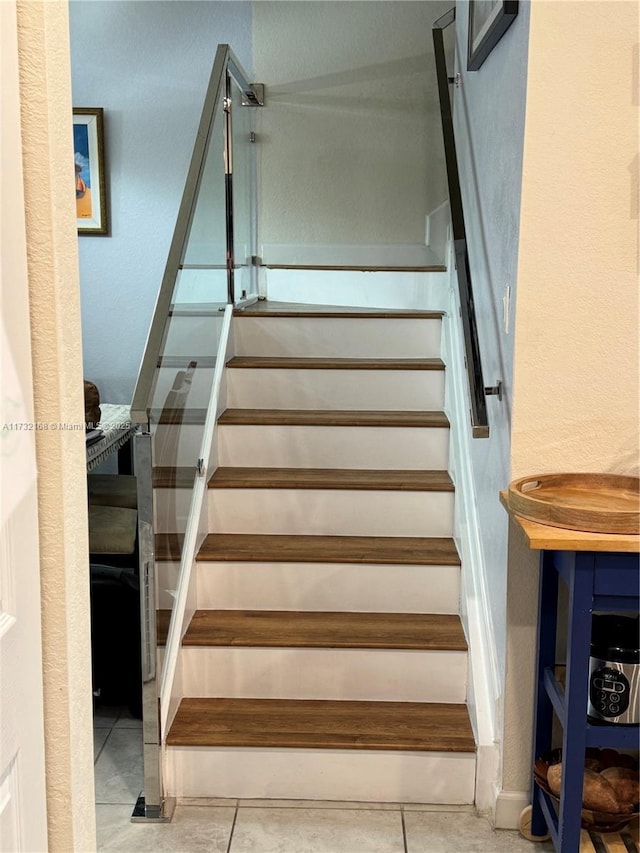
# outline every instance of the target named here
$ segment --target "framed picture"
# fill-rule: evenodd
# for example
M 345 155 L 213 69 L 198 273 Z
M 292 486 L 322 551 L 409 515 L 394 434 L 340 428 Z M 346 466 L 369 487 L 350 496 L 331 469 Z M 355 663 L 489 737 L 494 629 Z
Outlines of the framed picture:
M 98 235 L 107 236 L 109 232 L 109 225 L 107 205 L 104 150 L 104 124 L 102 108 L 73 108 L 73 125 L 77 226 L 79 235 Z
M 518 0 L 470 0 L 469 7 L 469 26 L 467 70 L 472 71 L 478 70 L 512 23 L 518 12 Z

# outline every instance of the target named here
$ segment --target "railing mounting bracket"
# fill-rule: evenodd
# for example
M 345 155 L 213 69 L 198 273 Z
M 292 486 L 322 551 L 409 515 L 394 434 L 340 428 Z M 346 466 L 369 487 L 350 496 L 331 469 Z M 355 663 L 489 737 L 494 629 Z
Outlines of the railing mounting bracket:
M 484 391 L 485 395 L 490 396 L 497 396 L 499 401 L 503 400 L 502 399 L 503 393 L 503 384 L 502 380 L 498 380 L 495 386 L 489 386 L 485 387 Z
M 244 90 L 241 102 L 242 106 L 255 107 L 261 107 L 265 105 L 265 85 L 258 83 L 250 83 L 248 89 Z

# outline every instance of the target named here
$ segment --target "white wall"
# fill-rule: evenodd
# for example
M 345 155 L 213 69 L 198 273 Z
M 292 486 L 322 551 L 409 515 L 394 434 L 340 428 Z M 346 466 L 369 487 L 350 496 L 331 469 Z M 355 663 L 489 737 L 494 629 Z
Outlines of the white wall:
M 638 474 L 640 470 L 640 377 L 638 259 L 638 40 L 640 5 L 636 2 L 536 2 L 531 4 L 527 102 L 518 265 L 511 458 L 511 478 L 558 471 Z M 502 788 L 496 820 L 500 826 L 516 826 L 520 808 L 529 801 L 531 778 L 531 738 L 537 610 L 535 597 L 539 555 L 526 546 L 522 532 L 512 523 L 510 535 L 507 672 Z
M 85 376 L 98 384 L 104 401 L 129 403 L 133 390 L 169 248 L 217 43 L 229 43 L 248 73 L 251 65 L 251 4 L 247 2 L 183 2 L 148 0 L 71 0 L 70 7 L 73 96 L 73 106 L 102 106 L 105 110 L 107 176 L 111 213 L 111 237 L 79 237 Z
M 505 286 L 510 285 L 515 298 L 518 249 L 520 199 L 525 111 L 529 16 L 530 3 L 521 3 L 515 21 L 478 71 L 466 71 L 468 20 L 468 0 L 458 0 L 456 7 L 456 40 L 461 84 L 454 94 L 454 120 L 475 304 L 485 384 L 492 385 L 500 378 L 503 382 L 504 394 L 502 402 L 489 397 L 490 438 L 471 441 L 472 470 L 477 502 L 489 613 L 495 639 L 499 675 L 503 678 L 505 669 L 507 558 L 507 516 L 499 501 L 499 493 L 510 481 L 510 421 L 513 386 L 513 327 L 507 334 L 502 322 L 502 302 Z
M 326 264 L 331 262 L 331 246 L 425 245 L 425 216 L 447 198 L 430 24 L 452 5 L 448 2 L 269 2 L 262 0 L 253 4 L 255 77 L 267 85 L 267 108 L 258 112 L 258 154 L 261 162 L 259 239 L 265 261 L 276 262 L 293 247 L 326 247 Z

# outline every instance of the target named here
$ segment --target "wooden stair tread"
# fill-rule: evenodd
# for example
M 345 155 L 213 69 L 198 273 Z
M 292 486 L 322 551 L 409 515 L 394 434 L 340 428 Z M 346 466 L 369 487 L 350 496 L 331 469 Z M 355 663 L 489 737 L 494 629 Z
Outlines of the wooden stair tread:
M 453 539 L 437 537 L 400 537 L 332 536 L 275 534 L 236 534 L 221 533 L 207 535 L 196 557 L 199 562 L 310 563 L 460 566 L 460 559 Z M 176 533 L 160 533 L 155 536 L 155 559 L 161 561 L 175 561 L 181 558 L 181 539 Z
M 234 310 L 234 317 L 271 317 L 364 318 L 417 319 L 442 319 L 443 312 L 437 311 L 369 308 L 342 306 L 301 304 L 295 303 L 272 302 L 266 300 L 255 303 L 247 307 Z
M 156 611 L 156 641 L 158 646 L 165 646 L 168 634 L 171 618 L 172 610 L 168 609 L 161 609 Z
M 343 358 L 321 357 L 277 357 L 235 356 L 227 362 L 227 368 L 276 369 L 368 370 L 413 370 L 443 371 L 446 367 L 440 358 Z
M 433 703 L 258 699 L 209 699 L 185 698 L 181 702 L 167 738 L 169 746 L 191 746 L 395 750 L 475 753 L 475 744 L 466 707 L 462 705 Z
M 314 535 L 233 534 L 208 534 L 197 556 L 198 561 L 213 562 L 227 561 L 238 562 L 280 562 L 357 564 L 459 566 L 460 560 L 453 539 L 432 537 L 319 536 Z M 177 537 L 168 534 L 156 538 L 156 559 L 172 559 L 165 554 L 175 553 L 178 546 Z
M 195 467 L 183 466 L 155 466 L 153 469 L 153 488 L 189 488 L 193 486 L 196 471 Z
M 409 649 L 437 651 L 467 651 L 467 646 L 459 617 L 455 615 L 435 614 L 247 610 L 196 610 L 183 639 L 183 646 L 215 647 L 226 646 L 237 647 L 367 649 Z
M 161 410 L 151 411 L 150 420 L 153 425 L 174 425 L 178 424 L 182 426 L 197 425 L 204 425 L 207 412 L 206 408 L 175 408 L 165 407 Z
M 183 303 L 173 303 L 170 307 L 168 314 L 171 317 L 190 317 L 194 318 L 209 317 L 214 317 L 222 319 L 227 304 L 206 303 L 208 302 L 196 303 L 185 302 Z M 224 269 L 224 267 L 219 268 Z
M 414 491 L 454 491 L 454 487 L 448 473 L 443 471 L 349 469 L 280 468 L 218 467 L 209 482 L 209 488 L 296 489 L 382 490 Z
M 198 369 L 206 368 L 211 369 L 215 368 L 218 358 L 214 355 L 199 355 L 181 356 L 163 355 L 158 358 L 157 367 L 160 368 L 185 369 L 193 362 Z
M 164 533 L 155 533 L 154 541 L 155 559 L 158 561 L 174 561 L 179 562 L 181 557 L 182 543 L 184 537 L 175 533 Z
M 218 423 L 222 425 L 279 425 L 302 426 L 337 426 L 396 427 L 425 427 L 448 428 L 449 422 L 445 414 L 438 411 L 431 412 L 423 411 L 319 410 L 255 409 L 227 409 L 219 416 Z
M 344 271 L 367 272 L 446 272 L 446 266 L 439 264 L 407 265 L 396 264 L 387 266 L 379 264 L 370 265 L 366 264 L 323 265 L 317 264 L 312 265 L 306 264 L 283 264 L 270 263 L 261 265 L 267 269 L 291 270 L 308 271 Z

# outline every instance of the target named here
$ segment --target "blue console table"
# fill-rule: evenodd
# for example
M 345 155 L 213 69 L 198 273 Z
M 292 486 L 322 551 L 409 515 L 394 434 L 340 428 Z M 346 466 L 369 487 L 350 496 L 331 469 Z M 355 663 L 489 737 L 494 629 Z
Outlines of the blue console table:
M 638 612 L 640 604 L 640 536 L 587 533 L 551 527 L 528 521 L 513 514 L 513 519 L 523 531 L 530 548 L 541 551 L 537 652 L 537 673 L 534 741 L 534 760 L 552 749 L 552 725 L 554 711 L 562 727 L 563 776 L 558 815 L 547 793 L 534 785 L 531 830 L 534 836 L 550 835 L 557 853 L 577 853 L 580 849 L 582 795 L 585 749 L 589 747 L 624 749 L 639 749 L 639 730 L 637 726 L 593 725 L 588 722 L 586 712 L 587 706 L 592 612 Z M 566 584 L 568 590 L 566 679 L 564 689 L 555 677 L 559 580 Z

